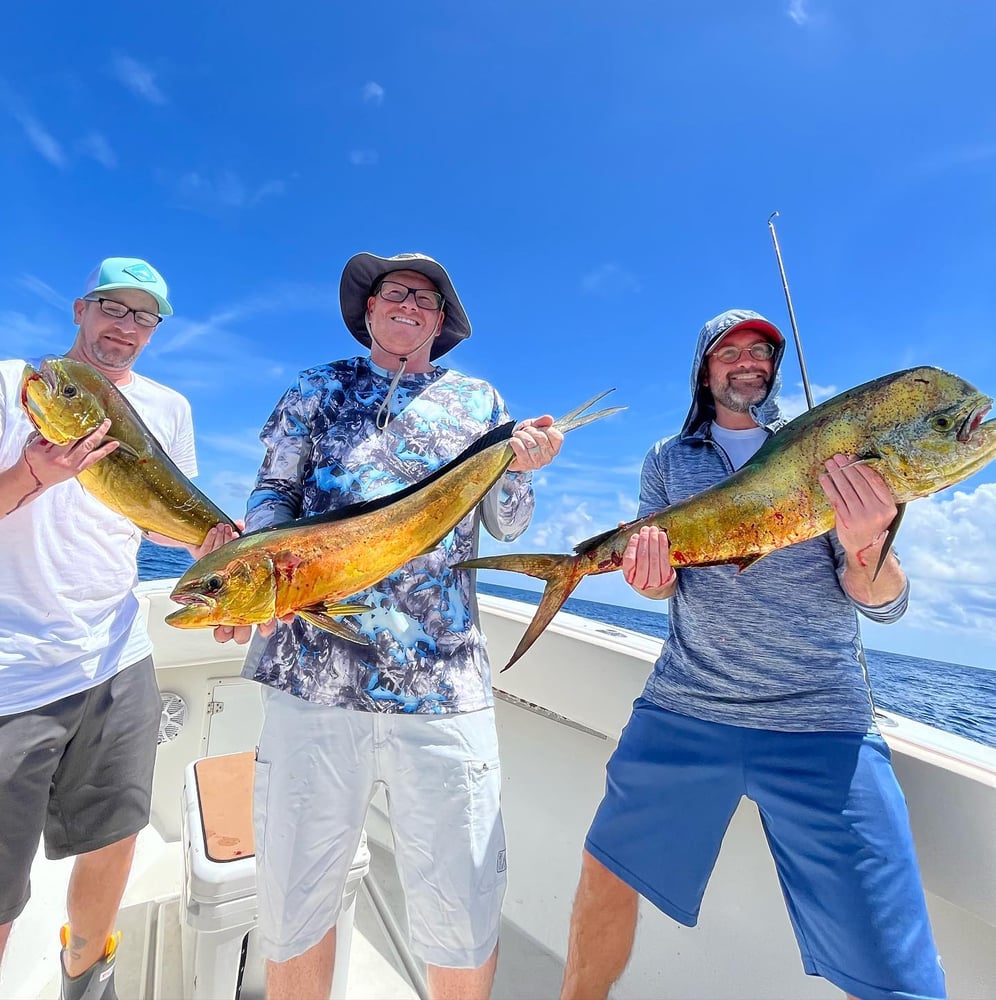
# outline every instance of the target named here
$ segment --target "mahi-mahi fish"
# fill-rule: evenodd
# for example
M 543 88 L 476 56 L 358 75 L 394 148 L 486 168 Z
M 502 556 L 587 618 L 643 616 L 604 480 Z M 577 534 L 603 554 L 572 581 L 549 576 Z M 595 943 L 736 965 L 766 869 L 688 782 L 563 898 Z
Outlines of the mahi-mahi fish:
M 509 443 L 515 424 L 509 421 L 489 431 L 450 462 L 417 483 L 382 498 L 353 504 L 322 515 L 309 516 L 242 535 L 203 557 L 187 570 L 170 595 L 182 607 L 165 617 L 167 623 L 179 628 L 259 624 L 294 613 L 321 629 L 358 643 L 367 642 L 337 617 L 370 611 L 368 606 L 343 600 L 382 580 L 410 560 L 433 549 L 483 498 L 515 458 Z M 602 393 L 553 423 L 562 434 L 623 409 L 615 406 L 593 413 L 583 413 L 608 393 Z
M 179 470 L 127 399 L 106 377 L 86 363 L 66 357 L 45 359 L 38 370 L 26 363 L 21 382 L 21 404 L 31 422 L 46 441 L 62 445 L 78 440 L 93 432 L 107 417 L 112 421 L 104 441 L 117 440 L 118 448 L 76 476 L 88 493 L 144 531 L 152 531 L 184 543 L 200 545 L 211 528 L 221 522 L 237 530 L 235 523 Z
M 826 401 L 781 427 L 738 472 L 716 485 L 667 508 L 586 539 L 575 546 L 574 554 L 513 554 L 481 557 L 463 561 L 457 567 L 507 570 L 527 574 L 546 581 L 545 591 L 533 618 L 504 670 L 516 662 L 531 646 L 584 577 L 621 569 L 624 551 L 631 536 L 648 524 L 664 529 L 669 536 L 671 564 L 678 568 L 734 564 L 742 571 L 768 553 L 823 534 L 835 525 L 835 513 L 818 482 L 826 460 L 836 454 L 852 455 L 884 477 L 899 511 L 889 530 L 881 558 L 888 552 L 906 502 L 955 485 L 996 459 L 996 420 L 982 421 L 993 401 L 961 378 L 934 367 L 917 367 L 890 374 L 856 387 Z

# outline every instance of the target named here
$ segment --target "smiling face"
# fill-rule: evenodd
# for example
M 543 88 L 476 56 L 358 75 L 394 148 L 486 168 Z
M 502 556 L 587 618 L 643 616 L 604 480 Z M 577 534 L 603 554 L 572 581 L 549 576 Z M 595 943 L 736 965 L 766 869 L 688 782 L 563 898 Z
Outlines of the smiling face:
M 134 311 L 119 319 L 106 315 L 96 301 L 77 299 L 74 304 L 74 320 L 79 326 L 76 339 L 67 356 L 88 363 L 117 385 L 124 385 L 130 381 L 130 370 L 138 356 L 148 343 L 155 330 L 136 323 Z M 112 299 L 133 310 L 142 310 L 158 315 L 159 307 L 155 299 L 147 293 L 136 289 L 116 289 L 100 293 L 103 298 Z
M 444 318 L 444 311 L 425 308 L 416 303 L 414 294 L 409 293 L 403 302 L 388 301 L 376 294 L 369 297 L 367 303 L 367 315 L 372 332 L 371 361 L 387 370 L 396 370 L 402 357 L 407 357 L 406 372 L 424 372 L 431 369 L 430 353 L 434 341 L 441 329 Z M 385 276 L 386 280 L 412 288 L 439 291 L 430 279 L 414 271 L 401 270 L 392 272 Z
M 749 407 L 763 401 L 768 394 L 772 380 L 774 359 L 757 360 L 747 350 L 753 345 L 770 343 L 768 339 L 761 331 L 745 328 L 730 333 L 713 346 L 707 356 L 701 382 L 711 391 L 716 411 L 716 421 L 720 426 L 732 429 L 748 429 L 757 425 L 749 413 Z M 717 349 L 731 347 L 738 348 L 742 351 L 735 361 L 727 363 L 716 356 Z

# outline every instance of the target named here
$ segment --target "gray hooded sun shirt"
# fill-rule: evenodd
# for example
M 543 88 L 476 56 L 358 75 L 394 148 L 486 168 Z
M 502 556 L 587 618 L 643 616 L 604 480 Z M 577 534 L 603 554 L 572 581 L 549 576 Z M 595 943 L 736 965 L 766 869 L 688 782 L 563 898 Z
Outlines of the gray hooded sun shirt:
M 907 609 L 908 585 L 897 599 L 879 607 L 866 607 L 852 600 L 841 586 L 846 557 L 834 531 L 771 553 L 741 573 L 733 566 L 679 569 L 677 588 L 669 603 L 669 634 L 642 696 L 660 707 L 699 719 L 743 727 L 784 731 L 839 731 L 864 732 L 876 729 L 857 612 L 877 622 L 897 621 Z M 656 443 L 645 458 L 641 476 L 639 518 L 689 497 L 727 478 L 735 468 L 712 434 L 714 412 L 709 391 L 702 388 L 700 376 L 706 353 L 722 331 L 743 319 L 760 318 L 756 313 L 740 310 L 723 313 L 700 330 L 691 375 L 692 405 L 679 434 Z M 768 397 L 750 410 L 754 420 L 770 434 L 785 422 L 777 404 L 784 344 L 776 352 Z

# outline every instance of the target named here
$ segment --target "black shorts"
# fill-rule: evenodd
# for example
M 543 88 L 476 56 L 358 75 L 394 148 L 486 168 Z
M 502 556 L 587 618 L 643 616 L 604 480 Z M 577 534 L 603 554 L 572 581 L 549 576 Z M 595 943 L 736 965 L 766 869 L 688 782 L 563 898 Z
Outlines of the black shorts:
M 0 719 L 0 925 L 10 922 L 22 911 L 30 895 L 29 874 L 40 836 L 44 833 L 46 856 L 53 860 L 95 851 L 137 833 L 148 823 L 161 707 L 152 656 L 123 670 L 96 687 L 39 708 Z

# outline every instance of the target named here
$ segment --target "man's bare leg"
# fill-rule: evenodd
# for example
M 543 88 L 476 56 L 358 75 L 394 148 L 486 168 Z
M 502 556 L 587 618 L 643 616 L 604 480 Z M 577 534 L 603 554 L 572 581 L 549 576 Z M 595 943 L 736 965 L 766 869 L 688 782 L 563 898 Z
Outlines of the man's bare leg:
M 266 974 L 266 1000 L 323 1000 L 330 996 L 335 956 L 336 930 L 334 925 L 319 942 L 303 953 L 283 962 L 267 961 Z
M 67 906 L 70 928 L 70 940 L 63 956 L 64 967 L 69 976 L 76 977 L 82 974 L 103 957 L 108 937 L 114 932 L 119 907 L 130 871 L 137 838 L 136 834 L 101 849 L 77 856 L 69 882 L 67 897 Z
M 473 969 L 441 967 L 427 964 L 427 981 L 429 997 L 433 1000 L 488 1000 L 491 994 L 496 968 L 498 949 L 497 944 L 490 957 L 480 966 Z
M 584 850 L 581 876 L 573 907 L 564 980 L 560 1000 L 605 1000 L 611 987 L 623 972 L 631 954 L 635 933 L 638 908 L 638 893 Z
M 13 922 L 9 922 L 0 926 L 0 964 L 2 960 L 7 941 L 9 937 Z

